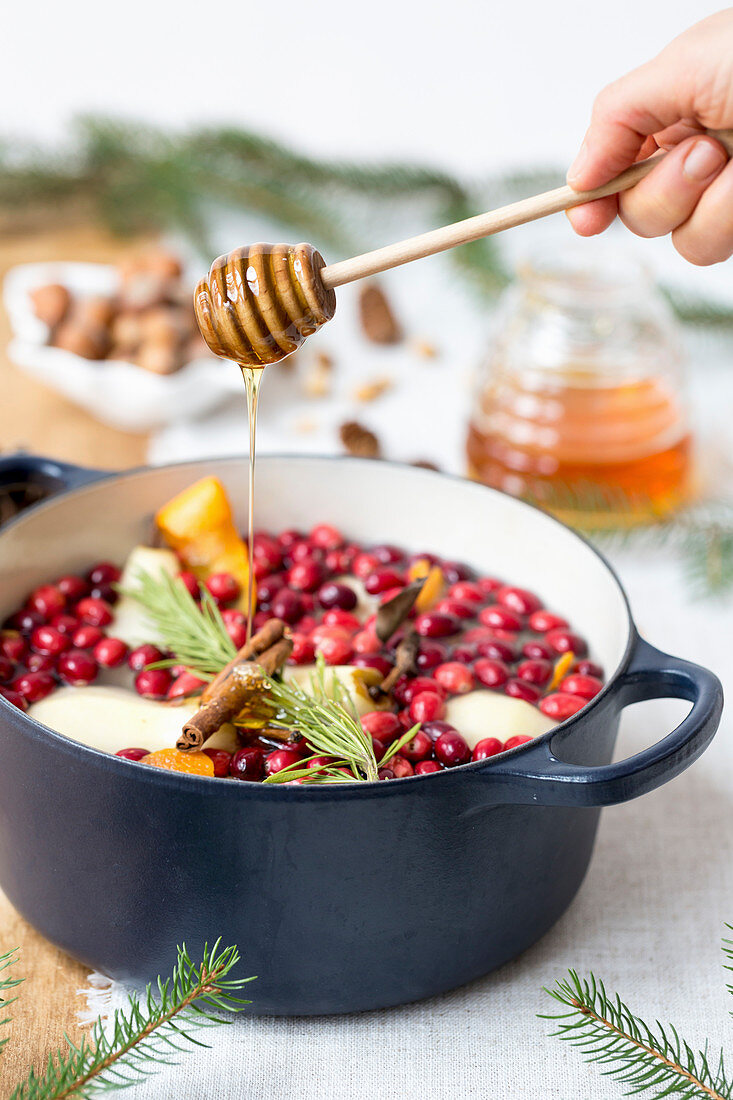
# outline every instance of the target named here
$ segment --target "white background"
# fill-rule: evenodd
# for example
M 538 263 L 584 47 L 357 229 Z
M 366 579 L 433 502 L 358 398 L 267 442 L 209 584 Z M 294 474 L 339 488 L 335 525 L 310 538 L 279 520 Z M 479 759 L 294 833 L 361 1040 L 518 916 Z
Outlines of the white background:
M 583 134 L 593 96 L 603 84 L 650 57 L 683 28 L 724 5 L 710 0 L 617 0 L 613 3 L 473 0 L 371 0 L 355 4 L 354 0 L 276 0 L 192 3 L 188 0 L 129 0 L 118 4 L 87 0 L 49 0 L 20 4 L 7 1 L 3 23 L 3 63 L 0 69 L 0 101 L 5 107 L 2 129 L 23 136 L 58 138 L 74 113 L 102 112 L 149 119 L 176 126 L 205 121 L 233 121 L 288 140 L 310 151 L 367 158 L 382 156 L 414 157 L 477 175 L 515 164 L 568 162 Z

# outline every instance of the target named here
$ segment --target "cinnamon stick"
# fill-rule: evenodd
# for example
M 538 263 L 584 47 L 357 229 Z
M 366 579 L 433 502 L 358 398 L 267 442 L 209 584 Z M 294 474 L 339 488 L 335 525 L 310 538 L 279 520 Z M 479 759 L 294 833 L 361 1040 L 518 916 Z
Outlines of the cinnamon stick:
M 292 650 L 292 641 L 286 634 L 286 624 L 280 619 L 270 619 L 238 652 L 235 656 L 206 688 L 201 699 L 201 707 L 184 725 L 176 746 L 183 751 L 194 751 L 199 749 L 206 739 L 219 729 L 224 723 L 232 720 L 244 707 L 261 685 L 262 671 L 271 676 L 284 664 Z

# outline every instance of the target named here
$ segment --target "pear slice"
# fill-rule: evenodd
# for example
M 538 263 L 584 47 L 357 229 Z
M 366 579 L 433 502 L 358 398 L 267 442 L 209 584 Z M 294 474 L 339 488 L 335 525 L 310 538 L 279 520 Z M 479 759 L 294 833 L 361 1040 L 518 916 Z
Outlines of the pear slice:
M 472 749 L 484 738 L 494 737 L 503 742 L 514 736 L 521 735 L 536 737 L 546 732 L 556 724 L 533 705 L 523 700 L 488 690 L 476 690 L 463 695 L 454 696 L 447 702 L 445 720 L 457 729 Z
M 389 705 L 389 699 L 385 702 L 377 703 L 368 694 L 368 687 L 379 683 L 383 678 L 377 669 L 361 668 L 348 665 L 326 667 L 324 674 L 324 685 L 329 698 L 334 698 L 334 684 L 338 683 L 352 701 L 358 716 L 375 710 L 384 709 L 385 705 Z M 283 671 L 283 678 L 286 683 L 294 684 L 307 694 L 313 694 L 313 683 L 317 682 L 317 665 L 304 665 L 302 666 L 286 666 Z
M 155 627 L 150 621 L 143 607 L 133 597 L 122 595 L 114 608 L 114 619 L 108 632 L 119 638 L 133 648 L 145 643 L 162 645 L 163 641 Z M 119 583 L 123 589 L 134 590 L 139 586 L 139 574 L 144 572 L 155 578 L 165 573 L 175 577 L 180 571 L 180 564 L 175 553 L 171 550 L 137 546 L 131 552 L 124 567 Z

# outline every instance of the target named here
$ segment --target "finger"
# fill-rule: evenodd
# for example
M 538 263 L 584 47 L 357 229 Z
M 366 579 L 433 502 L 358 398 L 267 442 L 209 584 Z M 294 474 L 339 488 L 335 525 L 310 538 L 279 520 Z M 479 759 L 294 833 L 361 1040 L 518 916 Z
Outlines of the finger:
M 711 137 L 688 138 L 666 155 L 660 164 L 646 177 L 628 191 L 619 195 L 619 214 L 626 227 L 641 237 L 655 237 L 667 235 L 690 218 L 705 190 L 725 167 L 728 159 L 725 149 Z
M 654 134 L 654 139 L 658 147 L 662 149 L 668 150 L 676 146 L 689 137 L 699 136 L 705 133 L 704 128 L 696 123 L 692 120 L 684 120 L 667 127 L 663 130 Z
M 593 236 L 601 233 L 612 224 L 616 217 L 618 209 L 618 196 L 613 195 L 580 205 L 567 211 L 567 216 L 575 232 L 579 235 L 585 237 Z
M 673 232 L 672 241 L 678 252 L 691 263 L 704 266 L 726 261 L 733 253 L 733 161 L 729 161 L 726 167 L 707 188 L 697 204 L 691 217 Z

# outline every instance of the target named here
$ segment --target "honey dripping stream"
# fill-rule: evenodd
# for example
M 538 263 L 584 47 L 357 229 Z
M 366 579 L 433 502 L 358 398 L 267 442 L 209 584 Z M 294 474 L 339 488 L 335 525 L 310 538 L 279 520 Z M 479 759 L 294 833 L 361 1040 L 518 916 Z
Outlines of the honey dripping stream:
M 254 503 L 256 444 L 256 428 L 259 390 L 264 372 L 262 368 L 252 367 L 239 363 L 245 387 L 248 414 L 249 436 L 248 497 L 248 582 L 247 605 L 247 641 L 251 639 L 254 613 Z

